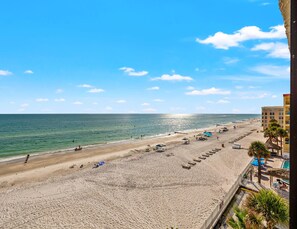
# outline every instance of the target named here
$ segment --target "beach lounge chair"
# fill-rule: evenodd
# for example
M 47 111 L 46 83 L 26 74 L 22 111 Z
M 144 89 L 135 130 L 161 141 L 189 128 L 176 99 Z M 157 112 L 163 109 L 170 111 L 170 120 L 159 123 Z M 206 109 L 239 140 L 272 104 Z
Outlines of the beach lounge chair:
M 187 169 L 191 169 L 191 166 L 187 164 L 182 164 L 182 168 Z
M 196 165 L 196 163 L 191 161 L 189 161 L 188 164 L 192 166 Z
M 207 158 L 205 157 L 199 156 L 199 159 L 201 159 L 205 160 Z
M 193 161 L 197 162 L 201 162 L 201 160 L 197 158 L 194 158 Z
M 204 157 L 209 157 L 209 155 L 203 154 L 201 155 Z

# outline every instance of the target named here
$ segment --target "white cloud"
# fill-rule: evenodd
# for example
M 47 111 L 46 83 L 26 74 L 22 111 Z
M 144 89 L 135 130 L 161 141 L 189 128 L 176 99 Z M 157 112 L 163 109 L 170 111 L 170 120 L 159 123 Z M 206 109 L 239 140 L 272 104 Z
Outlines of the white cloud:
M 170 81 L 190 81 L 194 80 L 192 78 L 188 76 L 184 76 L 177 74 L 170 75 L 168 74 L 164 74 L 160 77 L 153 78 L 150 80 L 155 80 Z
M 269 65 L 258 65 L 260 66 L 256 66 L 250 69 L 252 70 L 252 71 L 276 78 L 287 79 L 289 79 L 290 75 L 290 68 L 289 66 L 285 66 Z
M 223 57 L 223 62 L 228 65 L 234 64 L 240 61 L 238 60 L 240 59 L 236 58 L 225 57 L 224 59 Z
M 78 87 L 85 88 L 93 88 L 93 86 L 88 84 L 80 84 L 82 85 L 78 85 Z
M 37 102 L 47 102 L 50 100 L 47 98 L 38 98 L 34 100 Z
M 156 86 L 152 87 L 146 89 L 148 90 L 160 90 L 160 87 Z
M 58 98 L 53 101 L 57 102 L 65 102 L 65 99 L 63 98 Z
M 0 76 L 7 76 L 12 75 L 12 72 L 11 72 L 7 70 L 0 70 Z
M 147 112 L 151 113 L 156 112 L 156 109 L 152 108 L 147 108 L 142 110 L 145 112 Z
M 260 27 L 254 26 L 246 26 L 236 31 L 232 34 L 227 34 L 222 32 L 218 32 L 211 36 L 203 40 L 198 38 L 195 40 L 199 43 L 204 44 L 212 44 L 215 48 L 219 49 L 223 49 L 227 50 L 231 47 L 237 47 L 241 44 L 240 43 L 245 41 L 259 39 L 281 39 L 286 38 L 285 31 L 285 29 L 283 25 L 279 25 L 271 27 L 270 26 L 270 31 L 266 32 L 261 31 Z
M 155 99 L 152 101 L 157 102 L 164 102 L 164 100 L 160 99 Z
M 106 109 L 104 110 L 111 111 L 113 108 L 109 106 L 108 106 L 104 108 Z
M 251 92 L 243 92 L 238 95 L 237 98 L 242 99 L 261 99 L 265 98 L 269 96 L 269 94 L 265 92 L 261 92 L 253 91 Z
M 190 92 L 186 92 L 186 95 L 227 95 L 231 93 L 230 91 L 216 88 L 215 87 L 211 87 L 213 88 L 198 90 L 194 90 Z
M 202 69 L 197 67 L 196 69 L 195 67 L 195 71 L 200 72 L 206 72 L 206 69 Z
M 148 72 L 146 71 L 140 71 L 136 72 L 135 69 L 134 69 L 130 67 L 122 67 L 118 70 L 124 71 L 123 72 L 130 76 L 144 76 L 148 74 Z
M 196 89 L 192 86 L 189 86 L 185 89 L 188 90 L 193 90 Z
M 83 103 L 79 101 L 76 101 L 72 103 L 75 105 L 82 105 Z
M 261 88 L 258 86 L 250 86 L 247 88 L 252 89 Z
M 20 105 L 21 108 L 25 108 L 29 106 L 29 104 L 25 103 L 24 103 Z
M 98 103 L 96 102 L 91 103 L 94 105 L 98 105 Z
M 25 69 L 24 74 L 32 74 L 35 73 L 31 70 L 26 70 Z
M 260 4 L 263 6 L 266 6 L 272 4 L 268 2 L 264 2 Z
M 220 104 L 226 104 L 230 103 L 230 101 L 221 99 L 222 100 L 218 100 L 217 103 Z
M 260 75 L 237 75 L 235 76 L 222 76 L 219 78 L 223 80 L 238 81 L 243 81 L 255 83 L 256 82 L 263 82 L 271 80 L 271 79 L 266 76 Z
M 238 85 L 234 87 L 239 90 L 244 88 L 242 87 L 244 86 L 240 86 Z
M 250 50 L 255 51 L 264 51 L 268 52 L 268 57 L 277 58 L 281 58 L 288 59 L 290 58 L 290 54 L 289 49 L 287 44 L 279 42 L 271 42 L 267 43 L 262 43 L 255 46 Z
M 55 93 L 58 94 L 65 92 L 63 91 L 65 90 L 58 88 L 60 89 L 56 89 Z
M 149 106 L 151 104 L 147 103 L 143 103 L 140 105 L 145 106 Z
M 93 88 L 87 91 L 90 93 L 101 93 L 105 91 L 103 89 Z
M 277 98 L 279 96 L 275 95 L 270 96 L 273 98 Z
M 121 100 L 117 100 L 116 102 L 122 104 L 122 103 L 126 103 L 127 101 L 122 99 Z

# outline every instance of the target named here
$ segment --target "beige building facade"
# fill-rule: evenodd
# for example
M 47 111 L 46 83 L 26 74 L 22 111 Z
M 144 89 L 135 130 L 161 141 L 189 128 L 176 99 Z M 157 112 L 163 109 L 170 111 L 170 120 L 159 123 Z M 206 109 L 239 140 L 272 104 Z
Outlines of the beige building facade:
M 288 133 L 288 137 L 284 139 L 283 146 L 283 150 L 284 154 L 289 154 L 290 150 L 290 94 L 283 94 L 283 108 L 284 112 L 283 127 L 287 132 Z
M 270 120 L 275 119 L 282 128 L 283 128 L 284 122 L 284 110 L 283 106 L 264 106 L 266 107 L 262 107 L 262 126 L 264 131 L 268 127 Z

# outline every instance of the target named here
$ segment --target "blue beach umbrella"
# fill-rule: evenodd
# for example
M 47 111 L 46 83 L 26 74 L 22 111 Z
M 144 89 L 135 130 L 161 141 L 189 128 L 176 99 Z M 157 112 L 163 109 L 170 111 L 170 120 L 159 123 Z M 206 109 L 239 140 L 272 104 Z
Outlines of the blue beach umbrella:
M 260 158 L 260 161 L 264 161 L 265 159 L 264 158 Z M 255 158 L 254 156 L 254 160 L 257 160 L 256 156 Z
M 254 159 L 251 164 L 254 166 L 258 166 L 258 160 L 256 159 Z M 260 164 L 261 166 L 265 164 L 264 160 L 260 160 Z

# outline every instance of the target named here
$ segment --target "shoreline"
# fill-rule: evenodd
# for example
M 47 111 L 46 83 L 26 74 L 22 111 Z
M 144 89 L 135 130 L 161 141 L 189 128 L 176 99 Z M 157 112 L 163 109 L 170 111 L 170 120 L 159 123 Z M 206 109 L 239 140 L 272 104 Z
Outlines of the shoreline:
M 252 118 L 250 119 L 246 119 L 224 123 L 220 123 L 215 125 L 212 125 L 205 127 L 194 129 L 179 130 L 172 132 L 160 133 L 162 134 L 144 136 L 143 138 L 139 138 L 125 139 L 120 140 L 101 143 L 95 143 L 87 145 L 80 145 L 85 149 L 89 149 L 98 148 L 102 146 L 117 144 L 124 143 L 130 143 L 136 141 L 140 141 L 145 140 L 154 139 L 173 136 L 177 134 L 188 134 L 204 130 L 210 130 L 214 128 L 219 128 L 226 125 L 227 126 L 233 124 L 241 123 L 247 121 L 259 120 L 259 118 Z M 36 157 L 49 154 L 60 154 L 69 153 L 74 151 L 74 150 L 73 146 L 72 148 L 64 148 L 53 150 L 29 153 L 18 155 L 4 157 L 0 157 L 0 165 L 3 163 L 17 162 L 25 158 L 27 154 L 30 154 L 30 159 L 34 157 Z
M 175 134 L 171 135 L 167 135 L 160 137 L 154 137 L 140 140 L 130 140 L 123 142 L 119 142 L 100 145 L 94 147 L 86 148 L 81 151 L 69 151 L 65 152 L 42 154 L 30 157 L 28 163 L 24 165 L 25 156 L 20 158 L 9 161 L 0 162 L 1 169 L 0 172 L 0 188 L 5 187 L 19 183 L 27 183 L 32 177 L 36 177 L 39 181 L 47 178 L 58 171 L 62 171 L 61 173 L 66 174 L 70 172 L 69 167 L 74 164 L 87 166 L 93 163 L 104 160 L 112 160 L 123 157 L 131 156 L 139 151 L 144 151 L 148 144 L 153 146 L 160 143 L 174 144 L 179 145 L 182 141 L 182 137 L 186 134 Z M 211 126 L 208 128 L 197 129 L 187 133 L 186 135 L 194 134 L 205 130 L 210 131 L 215 131 L 223 126 Z M 242 121 L 236 125 L 241 125 L 247 122 L 256 122 L 260 119 L 250 119 L 245 121 Z M 228 125 L 221 124 L 230 128 L 234 123 L 230 122 Z

